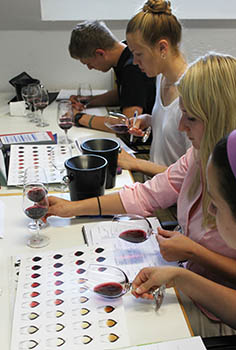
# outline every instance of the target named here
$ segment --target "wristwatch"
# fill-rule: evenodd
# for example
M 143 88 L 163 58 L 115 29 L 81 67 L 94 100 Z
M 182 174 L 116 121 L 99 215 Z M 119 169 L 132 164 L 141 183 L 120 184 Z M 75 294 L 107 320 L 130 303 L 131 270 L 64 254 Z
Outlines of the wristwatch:
M 81 112 L 78 112 L 74 117 L 74 122 L 76 126 L 82 126 L 79 122 L 79 121 L 83 116 L 85 113 Z

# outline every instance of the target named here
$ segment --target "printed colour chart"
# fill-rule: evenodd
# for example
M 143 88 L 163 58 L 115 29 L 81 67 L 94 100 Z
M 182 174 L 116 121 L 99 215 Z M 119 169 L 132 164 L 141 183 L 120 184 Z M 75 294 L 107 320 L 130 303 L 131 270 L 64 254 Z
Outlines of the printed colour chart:
M 39 166 L 45 169 L 46 174 L 48 183 L 56 183 L 61 182 L 61 178 L 60 173 L 54 166 L 51 157 L 51 153 L 52 145 L 11 145 L 11 151 L 9 168 L 8 181 L 8 186 L 18 186 L 23 185 L 24 175 L 25 169 L 28 167 Z M 62 154 L 65 150 L 62 145 L 61 150 Z M 70 156 L 67 157 L 70 158 Z
M 11 349 L 28 349 L 43 350 L 62 349 L 66 350 L 85 349 L 89 350 L 98 349 L 114 349 L 129 345 L 125 316 L 122 298 L 114 299 L 108 299 L 97 296 L 84 285 L 87 267 L 91 263 L 115 265 L 113 257 L 112 248 L 108 245 L 100 245 L 91 247 L 83 246 L 72 249 L 63 249 L 41 253 L 37 252 L 32 255 L 21 257 L 20 269 L 14 314 Z

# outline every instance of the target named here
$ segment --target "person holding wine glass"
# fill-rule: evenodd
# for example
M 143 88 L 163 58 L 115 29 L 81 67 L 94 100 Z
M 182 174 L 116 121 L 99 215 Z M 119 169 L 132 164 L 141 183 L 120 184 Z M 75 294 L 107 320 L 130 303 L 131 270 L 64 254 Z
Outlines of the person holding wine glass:
M 40 248 L 49 245 L 49 239 L 47 236 L 40 234 L 40 225 L 39 220 L 45 216 L 48 210 L 49 205 L 47 195 L 48 192 L 46 186 L 47 182 L 45 170 L 38 166 L 30 167 L 25 170 L 24 178 L 23 199 L 23 209 L 25 214 L 30 218 L 34 220 L 35 224 L 34 229 L 31 226 L 31 230 L 36 231 L 30 238 L 27 243 L 30 247 L 35 248 Z
M 72 121 L 73 119 L 73 112 L 72 105 L 71 101 L 66 100 L 62 100 L 60 101 L 59 101 L 57 109 L 57 118 L 58 126 L 63 130 L 64 130 L 65 137 L 59 137 L 59 143 L 62 144 L 66 144 L 68 145 L 73 142 L 73 141 L 68 138 L 68 130 L 72 127 L 73 123 Z
M 178 224 L 182 227 L 182 232 L 159 229 L 156 238 L 163 258 L 168 261 L 186 261 L 185 268 L 202 276 L 207 279 L 235 289 L 236 249 L 228 247 L 222 238 L 216 224 L 215 220 L 208 211 L 208 207 L 211 201 L 206 186 L 206 167 L 209 156 L 218 140 L 236 128 L 236 58 L 227 55 L 210 52 L 204 56 L 200 57 L 190 65 L 179 81 L 177 86 L 180 97 L 180 106 L 182 114 L 178 129 L 186 133 L 193 144 L 186 154 L 173 164 L 164 172 L 156 175 L 150 180 L 143 183 L 136 183 L 131 186 L 126 186 L 118 192 L 95 198 L 72 202 L 51 196 L 49 200 L 49 210 L 46 216 L 55 215 L 64 217 L 88 215 L 135 214 L 143 216 L 150 216 L 159 208 L 166 208 L 177 203 Z M 197 303 L 195 307 L 200 310 L 198 314 L 198 319 L 193 319 L 191 323 L 194 333 L 204 336 L 208 336 L 208 329 L 211 329 L 211 335 L 233 334 L 234 330 L 224 324 L 224 320 L 217 318 L 206 306 Z
M 121 111 L 129 118 L 133 117 L 135 110 L 137 110 L 138 114 L 145 113 L 151 113 L 155 98 L 155 78 L 149 78 L 137 66 L 133 64 L 133 57 L 125 42 L 119 42 L 118 40 L 109 29 L 102 21 L 85 21 L 77 25 L 72 31 L 70 40 L 69 49 L 71 57 L 79 61 L 90 69 L 95 69 L 103 72 L 107 72 L 113 68 L 116 75 L 116 80 L 117 86 L 113 89 L 103 94 L 90 97 L 87 107 L 104 106 L 120 106 Z M 77 96 L 71 96 L 74 108 L 74 118 L 76 126 L 83 126 L 111 132 L 104 124 L 104 117 L 91 115 L 87 114 L 83 112 L 83 106 L 78 101 Z

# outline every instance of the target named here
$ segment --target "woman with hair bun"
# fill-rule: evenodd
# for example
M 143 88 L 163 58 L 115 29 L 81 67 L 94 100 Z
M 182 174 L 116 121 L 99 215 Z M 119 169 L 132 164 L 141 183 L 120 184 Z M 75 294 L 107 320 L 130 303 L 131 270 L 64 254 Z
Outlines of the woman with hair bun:
M 132 157 L 123 151 L 119 158 L 119 165 L 124 168 L 129 170 L 142 172 L 147 175 L 152 176 L 166 169 L 166 167 L 178 160 L 187 150 L 191 144 L 186 135 L 178 130 L 178 126 L 181 116 L 181 111 L 179 107 L 178 91 L 175 83 L 187 68 L 187 64 L 183 55 L 180 50 L 180 46 L 182 31 L 181 25 L 177 18 L 172 14 L 171 5 L 170 1 L 160 0 L 148 0 L 144 5 L 141 11 L 136 14 L 128 23 L 126 30 L 126 36 L 128 45 L 134 57 L 134 61 L 148 77 L 152 77 L 156 76 L 156 100 L 152 111 L 152 115 L 144 114 L 138 117 L 135 127 L 131 132 L 138 136 L 142 136 L 144 129 L 151 125 L 153 136 L 150 153 L 150 161 L 140 159 Z

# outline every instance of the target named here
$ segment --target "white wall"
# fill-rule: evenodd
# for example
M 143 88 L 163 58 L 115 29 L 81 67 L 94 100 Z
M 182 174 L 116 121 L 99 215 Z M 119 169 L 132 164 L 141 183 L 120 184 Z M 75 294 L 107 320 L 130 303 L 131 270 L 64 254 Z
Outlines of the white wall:
M 109 89 L 111 86 L 111 74 L 98 72 L 94 70 L 90 71 L 75 60 L 70 57 L 67 49 L 70 36 L 70 30 L 57 31 L 53 30 L 39 30 L 37 31 L 23 30 L 6 31 L 2 30 L 0 33 L 1 53 L 0 76 L 0 91 L 15 91 L 8 82 L 10 78 L 26 70 L 32 76 L 40 79 L 48 89 L 53 90 L 64 88 L 76 88 L 78 81 L 83 81 L 88 80 L 94 88 L 105 88 Z M 236 41 L 235 43 L 236 32 L 236 28 L 201 28 L 198 24 L 197 28 L 184 28 L 183 37 L 183 49 L 189 62 L 210 50 L 231 54 L 236 56 Z M 119 39 L 123 39 L 125 34 L 125 25 L 123 29 L 111 29 Z

